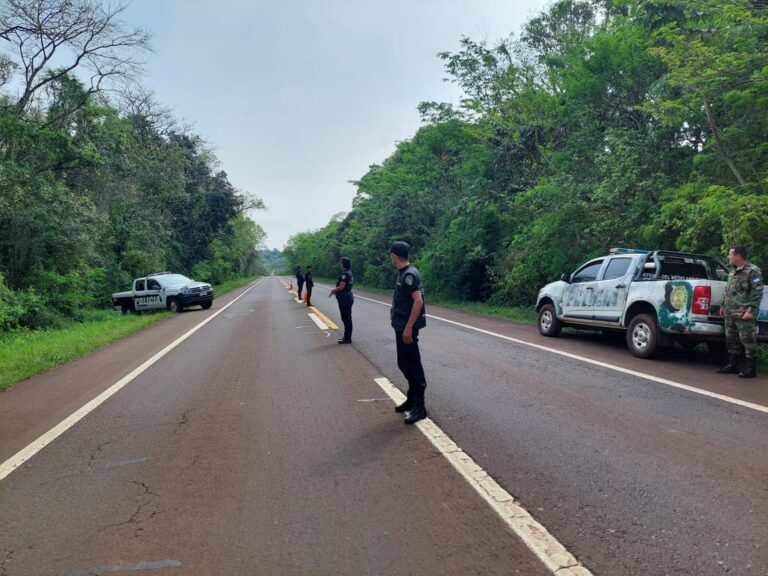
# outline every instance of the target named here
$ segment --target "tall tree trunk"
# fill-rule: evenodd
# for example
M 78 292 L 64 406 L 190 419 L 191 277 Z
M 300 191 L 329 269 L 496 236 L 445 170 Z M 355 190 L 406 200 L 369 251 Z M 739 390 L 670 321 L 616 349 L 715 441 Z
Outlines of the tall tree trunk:
M 703 100 L 705 110 L 708 124 L 716 142 L 716 149 L 718 154 L 731 170 L 741 185 L 746 185 L 746 182 L 733 161 L 726 153 L 722 137 L 712 118 L 710 107 L 706 96 Z

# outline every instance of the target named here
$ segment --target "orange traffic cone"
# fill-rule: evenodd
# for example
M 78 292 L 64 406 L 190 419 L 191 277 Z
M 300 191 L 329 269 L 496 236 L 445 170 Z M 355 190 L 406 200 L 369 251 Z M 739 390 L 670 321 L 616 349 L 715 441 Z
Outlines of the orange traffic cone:
M 305 292 L 303 298 L 303 303 L 306 304 L 307 302 L 307 292 Z
M 293 290 L 293 288 L 292 281 L 289 285 L 289 289 L 288 287 L 289 290 Z

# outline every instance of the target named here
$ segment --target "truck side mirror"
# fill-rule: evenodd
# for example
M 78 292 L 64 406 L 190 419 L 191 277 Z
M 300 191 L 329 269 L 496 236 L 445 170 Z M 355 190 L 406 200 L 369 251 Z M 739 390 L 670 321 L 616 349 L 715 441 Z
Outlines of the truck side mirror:
M 563 273 L 560 278 L 560 280 L 564 282 L 569 284 L 571 283 L 571 279 L 570 274 L 564 273 Z

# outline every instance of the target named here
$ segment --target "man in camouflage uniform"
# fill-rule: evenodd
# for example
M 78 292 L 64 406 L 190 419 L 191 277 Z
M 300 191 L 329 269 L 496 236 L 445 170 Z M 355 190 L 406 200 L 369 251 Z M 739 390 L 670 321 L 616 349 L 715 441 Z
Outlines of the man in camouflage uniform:
M 757 345 L 755 330 L 759 307 L 763 292 L 762 276 L 760 269 L 747 261 L 747 254 L 745 246 L 735 246 L 730 248 L 727 257 L 733 268 L 729 273 L 726 291 L 720 311 L 720 315 L 725 317 L 725 327 L 728 356 L 727 364 L 717 370 L 718 373 L 739 373 L 740 378 L 752 378 L 756 377 Z M 739 372 L 739 361 L 743 348 L 746 358 Z

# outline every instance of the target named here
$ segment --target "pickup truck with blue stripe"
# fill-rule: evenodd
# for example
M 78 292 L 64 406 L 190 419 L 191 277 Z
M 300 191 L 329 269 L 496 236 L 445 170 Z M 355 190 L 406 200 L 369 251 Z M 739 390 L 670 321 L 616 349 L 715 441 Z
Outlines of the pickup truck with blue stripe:
M 686 348 L 705 341 L 714 348 L 722 348 L 724 340 L 724 323 L 719 313 L 727 282 L 728 268 L 720 260 L 704 255 L 660 250 L 654 251 L 614 248 L 608 255 L 588 261 L 571 274 L 563 274 L 560 280 L 546 285 L 539 292 L 536 305 L 539 332 L 545 336 L 557 336 L 565 326 L 579 328 L 624 332 L 630 353 L 642 358 L 651 357 L 661 347 L 670 346 L 677 342 Z M 759 341 L 768 341 L 768 292 L 762 299 L 758 318 L 757 335 Z

